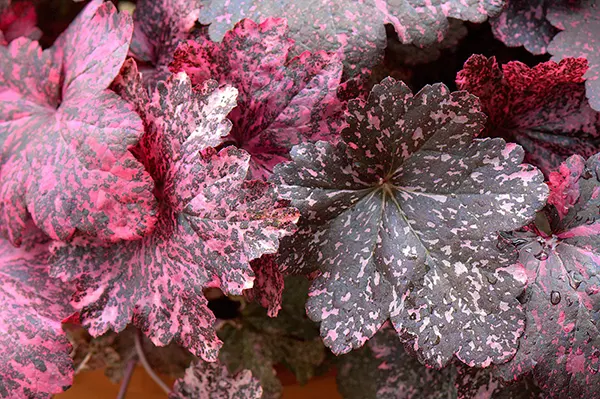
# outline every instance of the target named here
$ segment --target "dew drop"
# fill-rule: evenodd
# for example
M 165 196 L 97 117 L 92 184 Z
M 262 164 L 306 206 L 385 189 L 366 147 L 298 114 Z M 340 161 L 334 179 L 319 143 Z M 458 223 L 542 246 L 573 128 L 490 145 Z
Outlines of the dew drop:
M 553 305 L 555 305 L 559 304 L 561 300 L 561 296 L 560 292 L 556 291 L 552 291 L 550 295 L 550 300 Z
M 411 321 L 412 320 L 416 320 L 416 313 L 412 313 L 410 316 Z
M 566 299 L 567 305 L 570 306 L 573 304 L 573 299 L 569 296 L 567 296 Z
M 577 271 L 573 270 L 569 272 L 569 282 L 572 288 L 574 289 L 578 289 L 581 284 L 582 280 L 583 282 L 583 278 L 582 275 Z
M 593 171 L 586 167 L 583 171 L 581 175 L 582 178 L 588 180 L 586 179 L 590 179 L 593 175 L 592 172 Z
M 548 259 L 548 253 L 544 250 L 543 249 L 538 253 L 533 256 L 538 260 L 543 261 L 544 261 Z

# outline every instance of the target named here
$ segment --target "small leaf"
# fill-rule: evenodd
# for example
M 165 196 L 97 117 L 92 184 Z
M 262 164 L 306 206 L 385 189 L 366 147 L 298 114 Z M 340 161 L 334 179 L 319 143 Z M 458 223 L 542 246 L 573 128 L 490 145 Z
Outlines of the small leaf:
M 144 81 L 152 87 L 160 80 L 166 79 L 169 75 L 167 67 L 179 42 L 189 38 L 199 15 L 201 5 L 199 0 L 138 0 L 133 15 L 134 29 L 129 53 L 137 60 L 150 64 L 150 68 L 145 69 L 143 73 Z
M 37 16 L 34 5 L 32 1 L 23 1 L 13 4 L 4 10 L 0 5 L 0 45 L 5 45 L 19 37 L 27 37 L 33 40 L 38 40 L 41 36 L 42 32 L 37 27 Z
M 254 378 L 249 370 L 244 370 L 233 375 L 228 372 L 226 367 L 216 363 L 199 361 L 192 364 L 186 371 L 185 377 L 176 381 L 172 392 L 169 396 L 169 399 L 195 399 L 199 398 L 214 399 L 260 399 L 263 392 L 258 380 Z
M 219 336 L 225 341 L 220 353 L 220 359 L 231 371 L 236 372 L 245 369 L 251 370 L 254 376 L 259 379 L 264 391 L 263 399 L 281 398 L 282 386 L 274 368 L 277 364 L 283 364 L 295 374 L 297 380 L 303 385 L 316 374 L 317 368 L 323 364 L 325 359 L 325 348 L 319 336 L 318 328 L 314 322 L 308 320 L 304 307 L 308 294 L 308 281 L 302 277 L 287 277 L 280 313 L 274 318 L 266 314 L 265 310 L 255 304 L 248 305 L 242 312 L 239 323 L 227 324 L 219 331 Z

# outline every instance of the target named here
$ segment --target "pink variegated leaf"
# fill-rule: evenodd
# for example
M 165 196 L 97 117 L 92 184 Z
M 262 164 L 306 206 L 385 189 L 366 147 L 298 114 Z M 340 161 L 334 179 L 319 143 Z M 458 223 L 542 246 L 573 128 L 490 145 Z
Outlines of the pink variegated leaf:
M 501 366 L 502 374 L 506 379 L 511 380 L 523 374 L 532 373 L 547 398 L 591 398 L 597 396 L 600 379 L 600 331 L 597 325 L 600 319 L 600 218 L 600 155 L 595 155 L 586 160 L 575 154 L 550 175 L 551 194 L 546 212 L 551 232 L 543 232 L 533 225 L 522 231 L 514 233 L 512 239 L 520 248 L 520 260 L 526 266 L 529 284 L 521 299 L 527 314 L 526 329 L 516 356 L 508 363 Z
M 38 40 L 41 36 L 42 32 L 37 27 L 37 16 L 33 2 L 29 1 L 22 1 L 14 4 L 0 12 L 0 45 L 5 45 L 9 43 L 13 40 L 19 37 L 27 37 L 33 40 Z M 2 10 L 1 5 L 0 10 Z
M 446 0 L 424 3 L 418 0 L 373 0 L 344 2 L 324 0 L 287 1 L 273 0 L 264 0 L 259 2 L 248 0 L 233 0 L 225 2 L 216 0 L 203 0 L 204 5 L 200 13 L 200 23 L 209 24 L 209 35 L 212 40 L 222 41 L 227 31 L 245 17 L 260 23 L 269 17 L 281 17 L 287 19 L 290 27 L 290 36 L 298 46 L 294 51 L 295 56 L 306 49 L 311 51 L 324 50 L 339 53 L 344 62 L 346 76 L 350 77 L 367 73 L 381 61 L 386 44 L 385 23 L 393 25 L 401 41 L 406 44 L 413 43 L 420 47 L 442 41 L 448 29 L 448 17 L 473 22 L 484 22 L 488 16 L 496 16 L 502 11 L 504 0 L 484 0 L 468 1 Z
M 548 52 L 553 55 L 553 59 L 557 61 L 569 57 L 581 57 L 587 59 L 589 63 L 589 68 L 585 74 L 586 82 L 586 95 L 592 108 L 600 112 L 600 2 L 596 0 L 564 1 L 551 1 L 547 14 L 547 19 L 556 27 L 561 30 L 553 39 L 548 48 Z
M 504 43 L 507 47 L 517 47 L 522 46 L 534 55 L 546 54 L 548 45 L 554 36 L 558 31 L 546 18 L 548 5 L 561 0 L 507 0 L 507 6 L 498 18 L 490 19 L 490 23 L 495 37 Z
M 217 362 L 212 363 L 201 361 L 197 361 L 187 369 L 184 377 L 176 381 L 169 399 L 196 399 L 200 398 L 207 399 L 259 399 L 263 396 L 263 391 L 258 380 L 253 376 L 250 370 L 244 370 L 232 375 L 225 366 Z
M 244 291 L 245 296 L 251 301 L 255 301 L 268 310 L 268 315 L 275 318 L 281 308 L 284 285 L 284 277 L 277 264 L 275 255 L 269 254 L 250 262 L 255 275 L 254 285 L 251 289 Z
M 338 100 L 336 94 L 341 78 L 342 66 L 337 57 L 323 52 L 310 53 L 306 52 L 294 58 L 287 57 L 294 44 L 288 37 L 288 29 L 285 20 L 269 18 L 260 25 L 246 19 L 237 24 L 234 29 L 226 34 L 222 43 L 216 43 L 204 38 L 184 43 L 177 49 L 171 68 L 172 72 L 186 71 L 195 85 L 209 79 L 217 80 L 221 84 L 230 84 L 239 90 L 238 106 L 228 115 L 234 125 L 230 134 L 222 139 L 224 143 L 232 143 L 250 153 L 252 157 L 249 178 L 268 178 L 276 164 L 289 159 L 288 154 L 292 146 L 301 142 L 321 140 L 337 141 L 336 126 L 340 122 L 343 103 Z
M 592 109 L 586 100 L 583 79 L 588 63 L 583 59 L 569 58 L 557 63 L 551 61 L 539 64 L 531 68 L 520 62 L 510 62 L 500 67 L 494 57 L 490 58 L 475 54 L 467 60 L 462 71 L 457 74 L 457 86 L 479 97 L 484 111 L 488 116 L 485 135 L 493 137 L 500 137 L 520 144 L 526 151 L 526 161 L 537 166 L 547 175 L 569 156 L 575 154 L 589 156 L 600 150 L 600 114 Z
M 143 70 L 144 81 L 152 87 L 160 80 L 166 79 L 169 74 L 167 67 L 179 42 L 189 38 L 199 16 L 200 6 L 200 0 L 138 0 L 133 16 L 134 28 L 130 49 L 130 54 L 136 59 L 149 64 L 149 68 Z
M 22 399 L 35 398 L 51 398 L 52 394 L 62 392 L 72 384 L 73 374 L 73 363 L 69 355 L 71 346 L 61 327 L 61 321 L 73 313 L 69 300 L 71 292 L 68 287 L 57 280 L 49 277 L 47 260 L 49 255 L 47 242 L 37 239 L 34 241 L 26 241 L 21 248 L 15 248 L 6 240 L 0 240 L 0 398 Z
M 326 343 L 337 355 L 361 347 L 389 317 L 404 341 L 410 343 L 427 364 L 441 368 L 455 356 L 467 364 L 483 366 L 507 361 L 516 351 L 519 336 L 524 327 L 522 310 L 516 298 L 523 288 L 522 276 L 512 266 L 512 253 L 502 253 L 496 248 L 497 232 L 518 228 L 532 221 L 536 212 L 544 206 L 548 192 L 541 173 L 530 165 L 522 164 L 523 148 L 499 139 L 473 140 L 484 127 L 485 117 L 476 98 L 465 92 L 450 93 L 444 85 L 427 86 L 414 96 L 403 83 L 387 78 L 373 89 L 367 101 L 354 100 L 349 103 L 348 127 L 342 131 L 343 141 L 336 145 L 323 142 L 295 146 L 291 153 L 293 162 L 277 166 L 273 179 L 279 186 L 282 193 L 302 214 L 298 233 L 282 242 L 278 260 L 288 273 L 301 274 L 319 273 L 312 286 L 307 306 L 308 316 L 321 323 L 321 333 Z
M 112 4 L 97 0 L 90 3 L 50 49 L 42 51 L 38 43 L 25 38 L 16 39 L 7 47 L 0 47 L 0 187 L 0 235 L 19 246 L 29 218 L 53 239 L 68 240 L 77 232 L 107 241 L 139 238 L 155 224 L 156 205 L 151 177 L 129 151 L 136 145 L 143 131 L 141 119 L 125 102 L 107 88 L 124 61 L 132 29 L 131 21 L 127 14 L 119 14 Z
M 207 287 L 218 287 L 227 293 L 240 295 L 244 289 L 252 287 L 254 275 L 249 262 L 267 253 L 276 253 L 280 237 L 293 233 L 298 212 L 279 203 L 275 187 L 265 182 L 245 180 L 249 164 L 249 154 L 231 146 L 218 152 L 210 146 L 230 129 L 231 124 L 225 117 L 235 105 L 236 90 L 230 87 L 217 88 L 214 81 L 206 82 L 198 92 L 192 88 L 189 78 L 184 74 L 173 75 L 165 82 L 159 82 L 151 98 L 144 90 L 134 64 L 128 61 L 114 87 L 134 104 L 144 119 L 146 132 L 140 143 L 138 155 L 156 182 L 160 211 L 155 231 L 141 240 L 102 246 L 88 240 L 78 240 L 69 245 L 56 244 L 53 273 L 63 279 L 76 281 L 78 290 L 73 303 L 80 310 L 82 323 L 96 337 L 110 329 L 121 332 L 131 320 L 157 345 L 165 345 L 173 340 L 207 361 L 215 361 L 220 344 L 213 327 L 215 319 L 201 290 Z

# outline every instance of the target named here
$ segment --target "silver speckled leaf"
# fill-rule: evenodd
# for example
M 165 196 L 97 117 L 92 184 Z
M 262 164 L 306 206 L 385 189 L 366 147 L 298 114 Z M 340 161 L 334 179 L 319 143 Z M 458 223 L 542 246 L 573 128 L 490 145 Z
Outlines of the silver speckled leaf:
M 404 341 L 409 342 L 427 364 L 441 368 L 455 355 L 470 366 L 483 366 L 508 360 L 516 352 L 517 341 L 524 327 L 522 310 L 516 298 L 523 289 L 523 273 L 513 265 L 514 253 L 497 249 L 497 232 L 516 229 L 530 222 L 545 203 L 548 192 L 541 173 L 530 165 L 522 164 L 523 148 L 500 139 L 473 139 L 483 128 L 485 118 L 475 97 L 465 92 L 450 93 L 444 85 L 427 86 L 414 96 L 405 84 L 388 78 L 374 87 L 367 101 L 354 100 L 349 103 L 348 125 L 342 132 L 343 141 L 336 145 L 320 142 L 295 146 L 291 152 L 292 162 L 277 166 L 273 180 L 279 185 L 283 197 L 290 200 L 302 215 L 298 232 L 281 243 L 279 261 L 288 274 L 316 274 L 307 304 L 308 317 L 320 322 L 324 341 L 337 355 L 361 347 L 389 317 Z

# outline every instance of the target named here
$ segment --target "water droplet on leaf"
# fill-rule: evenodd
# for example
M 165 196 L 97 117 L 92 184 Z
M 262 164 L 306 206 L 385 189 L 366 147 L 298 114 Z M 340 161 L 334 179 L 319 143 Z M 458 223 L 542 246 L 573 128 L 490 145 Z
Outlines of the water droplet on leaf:
M 538 260 L 543 261 L 544 261 L 548 259 L 548 253 L 543 249 L 538 253 L 533 256 Z
M 553 305 L 555 305 L 559 304 L 561 300 L 561 296 L 560 292 L 556 291 L 552 291 L 550 295 L 550 300 Z
M 578 289 L 583 279 L 582 275 L 577 271 L 573 270 L 569 272 L 569 282 L 572 288 L 577 289 Z
M 416 313 L 412 313 L 410 316 L 411 321 L 412 320 L 416 320 Z

